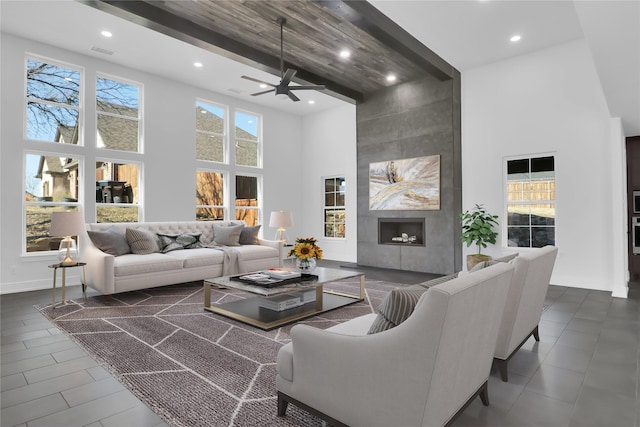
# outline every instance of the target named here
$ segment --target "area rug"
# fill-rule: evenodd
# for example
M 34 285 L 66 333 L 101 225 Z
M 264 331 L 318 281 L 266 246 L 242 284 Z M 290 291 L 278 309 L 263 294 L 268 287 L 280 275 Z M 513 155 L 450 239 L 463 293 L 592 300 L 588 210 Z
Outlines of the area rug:
M 319 426 L 323 424 L 317 417 L 290 405 L 286 417 L 276 417 L 276 358 L 279 348 L 290 340 L 291 324 L 267 332 L 203 310 L 203 288 L 201 281 L 119 294 L 109 297 L 99 296 L 76 300 L 53 309 L 49 306 L 37 306 L 41 313 L 73 339 L 171 426 Z M 389 290 L 404 285 L 366 279 L 366 300 L 300 322 L 324 329 L 358 316 L 374 312 Z M 253 295 L 235 289 L 212 290 L 211 303 L 224 303 Z M 339 281 L 326 286 L 332 289 L 356 294 L 359 288 L 359 278 Z

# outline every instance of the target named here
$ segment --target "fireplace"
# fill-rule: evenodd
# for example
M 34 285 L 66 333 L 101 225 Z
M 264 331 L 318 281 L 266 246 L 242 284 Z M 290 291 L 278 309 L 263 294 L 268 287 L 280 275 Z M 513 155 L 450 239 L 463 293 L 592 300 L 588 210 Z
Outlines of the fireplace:
M 398 245 L 425 246 L 424 232 L 425 226 L 425 218 L 378 218 L 378 243 L 386 245 Z

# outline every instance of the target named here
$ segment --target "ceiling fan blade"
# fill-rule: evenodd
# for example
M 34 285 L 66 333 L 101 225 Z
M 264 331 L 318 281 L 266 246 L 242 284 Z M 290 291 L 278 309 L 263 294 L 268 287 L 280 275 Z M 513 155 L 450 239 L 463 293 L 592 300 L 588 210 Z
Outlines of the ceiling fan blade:
M 256 96 L 272 92 L 275 90 L 273 89 L 269 89 L 267 90 L 251 94 L 251 96 Z
M 289 91 L 287 94 L 290 99 L 295 102 L 300 101 L 300 100 L 296 95 Z
M 280 84 L 286 86 L 291 82 L 295 75 L 297 71 L 293 69 L 287 69 Z
M 252 81 L 257 83 L 264 84 L 265 84 L 272 87 L 276 87 L 276 85 L 260 80 L 248 76 L 243 75 L 241 78 Z
M 291 86 L 290 85 L 289 90 L 324 90 L 327 88 L 323 85 L 309 85 L 307 86 Z

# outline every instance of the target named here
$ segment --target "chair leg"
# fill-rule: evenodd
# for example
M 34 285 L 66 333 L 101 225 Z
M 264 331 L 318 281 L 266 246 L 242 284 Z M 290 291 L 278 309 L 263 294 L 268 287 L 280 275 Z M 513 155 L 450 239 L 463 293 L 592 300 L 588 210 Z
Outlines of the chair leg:
M 489 406 L 488 386 L 488 382 L 489 381 L 485 382 L 480 391 L 479 395 L 484 406 Z
M 278 391 L 277 400 L 277 415 L 281 417 L 285 416 L 286 411 L 289 402 L 283 398 L 283 395 L 279 392 Z
M 532 334 L 535 340 L 538 342 L 540 341 L 539 333 L 538 329 L 538 325 L 536 325 L 536 326 L 532 332 Z
M 508 364 L 507 360 L 505 360 L 494 358 L 494 360 L 497 365 L 500 375 L 501 378 L 503 382 L 508 382 Z

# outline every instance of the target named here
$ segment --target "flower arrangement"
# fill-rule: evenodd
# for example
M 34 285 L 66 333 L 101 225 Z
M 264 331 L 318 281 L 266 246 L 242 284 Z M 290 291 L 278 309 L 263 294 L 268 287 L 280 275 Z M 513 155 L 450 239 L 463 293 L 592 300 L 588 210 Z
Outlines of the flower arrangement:
M 317 240 L 311 236 L 307 238 L 296 238 L 294 247 L 290 250 L 287 256 L 294 256 L 299 259 L 302 260 L 313 258 L 320 260 L 322 259 L 323 253 L 322 249 L 317 245 Z

